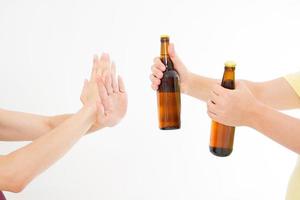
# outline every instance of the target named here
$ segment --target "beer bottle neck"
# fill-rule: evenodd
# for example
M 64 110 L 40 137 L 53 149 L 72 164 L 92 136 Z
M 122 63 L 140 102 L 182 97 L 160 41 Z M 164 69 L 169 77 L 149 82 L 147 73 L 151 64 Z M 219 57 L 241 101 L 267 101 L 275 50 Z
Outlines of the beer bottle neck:
M 160 58 L 162 63 L 166 66 L 166 70 L 168 71 L 169 70 L 174 70 L 174 68 L 173 63 L 168 55 L 161 55 Z
M 169 42 L 167 40 L 163 40 L 162 42 L 161 40 L 161 49 L 160 53 L 161 57 L 168 57 L 169 56 L 168 52 Z
M 222 81 L 222 86 L 228 89 L 235 89 L 235 68 L 233 67 L 225 67 L 225 68 Z
M 174 70 L 173 64 L 168 53 L 169 42 L 167 41 L 162 41 L 161 44 L 160 58 L 162 62 L 166 67 L 166 70 Z
M 229 67 L 225 67 L 224 72 L 224 74 L 223 79 L 228 80 L 233 80 L 234 82 L 235 78 L 235 68 Z

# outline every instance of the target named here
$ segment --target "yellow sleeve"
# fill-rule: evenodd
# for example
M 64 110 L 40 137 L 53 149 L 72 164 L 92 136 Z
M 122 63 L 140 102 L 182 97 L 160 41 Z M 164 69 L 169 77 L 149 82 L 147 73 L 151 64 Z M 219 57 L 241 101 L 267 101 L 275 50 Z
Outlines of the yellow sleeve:
M 298 95 L 299 97 L 300 95 L 300 72 L 296 72 L 298 73 L 290 74 L 283 77 L 286 79 L 286 80 L 291 86 Z

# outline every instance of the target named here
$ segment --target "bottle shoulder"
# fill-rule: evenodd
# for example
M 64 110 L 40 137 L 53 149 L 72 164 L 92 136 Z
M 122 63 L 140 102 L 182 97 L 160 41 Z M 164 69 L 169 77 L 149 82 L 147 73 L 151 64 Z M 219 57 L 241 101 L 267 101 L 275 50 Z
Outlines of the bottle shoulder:
M 179 77 L 179 75 L 176 70 L 172 69 L 170 70 L 166 70 L 163 74 L 163 78 L 172 77 Z

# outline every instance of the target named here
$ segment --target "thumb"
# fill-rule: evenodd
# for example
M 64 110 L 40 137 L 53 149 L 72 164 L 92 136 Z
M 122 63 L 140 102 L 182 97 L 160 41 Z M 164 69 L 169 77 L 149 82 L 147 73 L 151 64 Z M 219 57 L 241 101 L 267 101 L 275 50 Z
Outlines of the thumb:
M 177 55 L 175 51 L 174 44 L 172 43 L 170 43 L 168 48 L 168 52 L 171 59 L 174 64 L 175 69 L 180 72 L 182 68 L 183 66 L 184 68 L 184 64 L 183 63 Z

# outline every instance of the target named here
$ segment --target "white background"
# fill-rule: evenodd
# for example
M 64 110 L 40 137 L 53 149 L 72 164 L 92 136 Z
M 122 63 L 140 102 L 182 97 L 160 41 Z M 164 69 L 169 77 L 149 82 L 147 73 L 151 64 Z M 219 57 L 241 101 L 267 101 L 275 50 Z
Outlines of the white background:
M 84 79 L 90 75 L 93 53 L 109 52 L 118 65 L 119 72 L 125 79 L 129 97 L 128 113 L 122 122 L 116 127 L 103 130 L 83 138 L 66 156 L 44 173 L 38 177 L 20 194 L 5 193 L 9 200 L 61 200 L 66 199 L 87 200 L 200 200 L 263 200 L 267 199 L 278 200 L 284 199 L 288 180 L 296 160 L 297 155 L 275 143 L 256 131 L 246 128 L 237 128 L 234 150 L 229 158 L 218 158 L 211 155 L 208 149 L 210 129 L 210 120 L 206 114 L 206 105 L 198 100 L 182 95 L 182 129 L 175 131 L 159 131 L 157 122 L 156 95 L 150 88 L 149 75 L 153 57 L 159 55 L 159 35 L 166 33 L 170 35 L 179 55 L 191 71 L 210 77 L 222 78 L 224 60 L 232 59 L 237 62 L 236 77 L 256 81 L 268 80 L 299 70 L 300 34 L 300 1 L 294 0 L 283 1 L 250 0 L 246 1 L 236 0 L 178 1 L 174 0 L 164 1 L 121 0 L 99 1 L 88 0 L 78 1 L 65 0 L 33 1 L 0 0 L 0 106 L 3 108 L 46 115 L 51 115 L 76 112 L 81 106 L 79 97 Z M 0 145 L 0 154 L 6 154 L 28 143 L 2 143 Z M 296 115 L 296 110 L 288 113 Z

